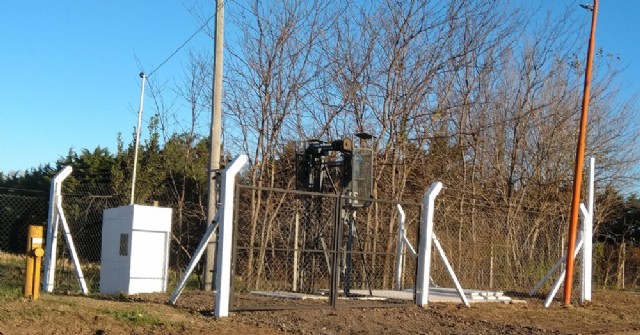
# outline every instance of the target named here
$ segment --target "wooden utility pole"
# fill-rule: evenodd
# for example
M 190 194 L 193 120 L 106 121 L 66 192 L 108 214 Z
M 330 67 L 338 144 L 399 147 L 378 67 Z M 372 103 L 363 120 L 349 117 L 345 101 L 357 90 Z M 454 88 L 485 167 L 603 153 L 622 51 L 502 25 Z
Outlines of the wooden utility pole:
M 591 30 L 587 55 L 587 59 L 582 106 L 579 134 L 576 156 L 576 160 L 574 174 L 574 184 L 570 220 L 568 244 L 566 256 L 566 273 L 564 287 L 564 296 L 563 303 L 566 305 L 570 304 L 574 267 L 574 251 L 576 244 L 580 199 L 582 178 L 582 173 L 584 162 L 584 154 L 585 150 L 587 118 L 588 113 L 593 57 L 593 52 L 595 41 L 595 36 L 596 22 L 598 7 L 598 0 L 594 0 L 593 7 L 585 6 L 588 9 L 592 11 L 592 15 Z
M 212 113 L 210 137 L 209 185 L 208 199 L 207 218 L 208 224 L 212 224 L 216 214 L 217 196 L 217 190 L 215 176 L 220 167 L 221 145 L 220 141 L 221 137 L 222 107 L 222 83 L 223 61 L 224 23 L 224 0 L 216 0 L 215 38 L 213 91 L 212 98 Z M 204 277 L 204 290 L 209 291 L 213 290 L 215 276 L 214 275 L 217 234 L 214 233 L 206 248 L 206 253 L 203 279 Z

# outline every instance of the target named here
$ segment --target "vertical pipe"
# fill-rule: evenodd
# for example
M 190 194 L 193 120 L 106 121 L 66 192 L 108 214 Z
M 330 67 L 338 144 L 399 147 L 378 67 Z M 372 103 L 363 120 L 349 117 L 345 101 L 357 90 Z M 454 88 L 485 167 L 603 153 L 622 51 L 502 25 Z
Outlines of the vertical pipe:
M 229 308 L 232 309 L 236 306 L 235 302 L 236 282 L 233 275 L 237 273 L 238 248 L 238 235 L 239 225 L 235 223 L 238 220 L 240 211 L 240 206 L 236 206 L 239 202 L 241 188 L 237 184 L 233 186 L 235 191 L 233 203 L 234 205 L 233 211 L 235 212 L 233 214 L 234 220 L 232 242 L 232 247 L 233 251 L 231 257 L 231 272 L 232 280 L 230 281 L 230 285 Z M 217 217 L 221 214 L 216 213 Z M 219 184 L 221 190 L 222 189 L 221 184 Z
M 350 296 L 351 281 L 352 267 L 353 248 L 354 230 L 354 222 L 351 211 L 348 212 L 350 213 L 346 213 L 346 219 L 348 227 L 348 233 L 346 251 L 345 273 L 344 280 L 344 293 L 346 297 Z
M 340 250 L 342 244 L 343 228 L 343 224 L 341 216 L 342 210 L 342 196 L 338 195 L 335 199 L 334 214 L 334 219 L 333 252 L 331 277 L 330 304 L 333 308 L 337 308 L 337 301 L 340 276 L 340 259 L 341 255 Z
M 143 71 L 139 74 L 142 80 L 138 116 L 136 131 L 135 145 L 134 154 L 133 166 L 131 186 L 130 204 L 133 205 L 134 203 L 135 185 L 136 181 L 137 169 L 138 154 L 139 146 L 141 122 L 142 118 L 144 97 L 146 77 Z
M 42 248 L 43 230 L 42 226 L 29 225 L 28 230 L 26 256 L 26 260 L 25 264 L 26 268 L 25 275 L 24 296 L 36 301 L 39 297 L 40 287 L 40 271 L 41 257 L 43 256 L 44 252 Z
M 574 251 L 576 243 L 577 228 L 578 222 L 582 175 L 586 137 L 586 133 L 591 77 L 592 72 L 593 54 L 595 39 L 595 32 L 598 7 L 598 0 L 594 0 L 592 16 L 591 32 L 588 47 L 583 99 L 578 142 L 576 154 L 576 161 L 574 173 L 574 184 L 570 218 L 569 235 L 567 250 L 566 273 L 564 288 L 564 296 L 563 303 L 566 305 L 570 304 L 574 266 Z
M 57 252 L 57 239 L 54 239 L 54 232 L 57 233 L 57 223 L 56 202 L 58 201 L 57 192 L 58 186 L 57 177 L 62 172 L 58 172 L 51 181 L 50 186 L 50 191 L 47 226 L 46 244 L 46 252 L 44 263 L 44 280 L 42 289 L 50 293 L 49 286 L 53 289 L 53 275 L 55 272 L 55 263 L 56 261 L 55 256 Z
M 57 262 L 57 236 L 59 228 L 57 208 L 56 204 L 59 200 L 57 192 L 59 185 L 57 178 L 60 173 L 59 171 L 51 181 L 51 185 L 47 225 L 46 242 L 45 246 L 46 250 L 44 262 L 44 266 L 42 286 L 42 290 L 49 293 L 53 292 L 55 278 L 55 274 Z
M 294 244 L 293 267 L 293 276 L 292 291 L 297 293 L 298 289 L 298 285 L 299 267 L 298 265 L 299 253 L 299 223 L 300 216 L 298 210 L 296 210 L 295 218 L 294 237 Z M 334 252 L 335 254 L 335 249 Z

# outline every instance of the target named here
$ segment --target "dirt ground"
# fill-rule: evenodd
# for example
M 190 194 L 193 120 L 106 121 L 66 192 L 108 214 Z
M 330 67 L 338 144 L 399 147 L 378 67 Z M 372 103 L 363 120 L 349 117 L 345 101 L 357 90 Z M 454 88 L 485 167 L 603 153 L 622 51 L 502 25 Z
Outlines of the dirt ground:
M 410 307 L 388 308 L 337 308 L 242 312 L 233 313 L 228 318 L 216 319 L 211 316 L 213 297 L 210 293 L 186 292 L 174 307 L 166 304 L 167 295 L 144 295 L 122 298 L 89 297 L 66 295 L 43 295 L 39 301 L 32 301 L 22 298 L 0 298 L 0 335 L 23 334 L 229 334 L 242 334 L 640 334 L 640 292 L 596 291 L 592 303 L 584 306 L 564 307 L 557 301 L 549 308 L 544 308 L 540 299 L 530 299 L 523 303 L 475 303 L 469 308 L 456 304 L 433 303 L 427 308 Z

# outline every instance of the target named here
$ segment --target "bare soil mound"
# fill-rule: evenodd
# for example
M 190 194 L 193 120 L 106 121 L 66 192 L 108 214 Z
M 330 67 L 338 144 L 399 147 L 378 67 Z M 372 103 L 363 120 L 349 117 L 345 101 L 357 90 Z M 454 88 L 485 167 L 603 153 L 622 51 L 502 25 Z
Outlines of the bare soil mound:
M 432 304 L 425 309 L 415 307 L 377 308 L 304 309 L 232 313 L 229 318 L 218 319 L 212 318 L 213 294 L 201 292 L 189 292 L 182 296 L 175 307 L 165 304 L 167 296 L 160 294 L 115 298 L 51 295 L 43 295 L 39 301 L 33 302 L 22 298 L 2 299 L 0 306 L 0 334 L 235 334 L 480 334 L 640 334 L 640 294 L 632 292 L 601 291 L 594 293 L 594 303 L 582 306 L 564 307 L 557 301 L 551 308 L 543 308 L 541 300 L 531 299 L 523 303 L 476 303 L 469 308 L 455 304 Z

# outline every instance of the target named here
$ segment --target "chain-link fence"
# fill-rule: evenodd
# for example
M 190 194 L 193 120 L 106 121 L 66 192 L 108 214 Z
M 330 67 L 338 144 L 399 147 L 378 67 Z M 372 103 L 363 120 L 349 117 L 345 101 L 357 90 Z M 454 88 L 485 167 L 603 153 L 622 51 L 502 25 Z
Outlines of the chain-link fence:
M 39 192 L 24 192 L 24 195 L 0 192 L 0 252 L 19 254 L 24 254 L 26 249 L 27 241 L 27 231 L 29 225 L 41 225 L 46 224 L 48 203 L 48 194 Z
M 62 206 L 89 291 L 93 293 L 98 292 L 100 269 L 103 213 L 105 209 L 128 205 L 130 197 L 115 191 L 110 183 L 78 183 L 68 188 L 63 183 Z M 200 240 L 205 229 L 206 211 L 201 201 L 180 201 L 180 197 L 160 197 L 156 196 L 136 203 L 150 205 L 156 203 L 160 206 L 173 208 L 170 250 L 170 284 L 170 289 L 188 263 Z M 26 247 L 28 225 L 44 225 L 46 233 L 49 199 L 49 194 L 42 192 L 21 192 L 29 195 L 0 194 L 0 252 L 16 254 L 24 254 Z M 58 238 L 57 261 L 54 287 L 57 292 L 79 292 L 80 288 L 73 263 L 65 240 L 61 233 Z M 200 283 L 200 268 L 187 288 L 199 287 Z
M 110 208 L 117 207 L 124 204 L 126 200 L 123 196 L 115 195 L 110 185 L 106 184 L 80 184 L 73 188 L 73 191 L 63 191 L 62 198 L 62 206 L 74 243 L 78 258 L 82 268 L 86 283 L 90 292 L 94 293 L 99 290 L 99 279 L 100 269 L 103 210 Z M 76 272 L 66 242 L 60 234 L 58 239 L 56 272 L 54 288 L 58 291 L 78 291 L 79 287 L 76 276 Z
M 566 209 L 559 201 L 534 201 L 527 199 L 506 200 L 497 194 L 493 197 L 482 196 L 469 192 L 445 188 L 436 199 L 434 230 L 447 253 L 463 287 L 470 289 L 506 291 L 513 297 L 527 297 L 529 293 L 562 256 L 566 246 L 566 234 L 568 219 L 565 215 Z M 445 280 L 443 267 L 436 261 L 431 273 L 436 283 Z M 543 288 L 542 294 L 549 289 L 557 274 Z M 575 268 L 580 269 L 579 257 Z M 574 293 L 579 292 L 579 286 L 575 286 Z
M 625 290 L 640 290 L 640 245 L 625 241 L 613 243 L 606 239 L 594 243 L 593 253 L 594 263 L 594 282 L 602 287 Z
M 393 290 L 398 275 L 395 265 L 396 260 L 398 211 L 397 203 L 351 198 L 333 194 L 323 194 L 238 186 L 236 205 L 234 269 L 235 279 L 234 308 L 238 310 L 253 308 L 268 308 L 331 305 L 364 301 L 370 302 L 375 290 Z M 403 208 L 407 216 L 406 223 L 412 243 L 417 246 L 417 229 L 419 225 L 420 204 L 404 203 Z M 415 260 L 408 256 L 400 276 L 405 286 L 411 288 L 415 286 Z M 385 299 L 384 304 L 411 303 L 413 293 L 410 289 L 407 300 Z M 347 297 L 352 299 L 346 300 L 337 298 Z
M 392 289 L 395 283 L 397 223 L 398 212 L 393 203 L 377 201 L 365 208 L 356 209 L 354 216 L 348 216 L 339 205 L 346 200 L 337 196 L 249 188 L 242 185 L 239 190 L 236 209 L 237 247 L 235 258 L 236 273 L 235 284 L 236 292 L 263 291 L 283 291 L 305 293 L 326 293 L 332 286 L 331 269 L 337 267 L 340 275 L 333 280 L 343 295 L 345 288 L 360 293 L 369 289 Z M 443 246 L 463 287 L 473 289 L 510 291 L 515 297 L 524 297 L 566 251 L 567 199 L 506 201 L 497 195 L 493 198 L 446 188 L 437 196 L 434 230 Z M 98 292 L 102 220 L 104 209 L 128 204 L 128 196 L 118 194 L 107 184 L 74 185 L 73 191 L 63 191 L 63 206 L 90 291 Z M 41 192 L 4 192 L 0 193 L 0 253 L 23 254 L 26 247 L 26 231 L 29 224 L 47 224 L 48 194 Z M 204 202 L 196 199 L 180 201 L 180 197 L 168 197 L 164 199 L 150 198 L 144 203 L 151 205 L 156 200 L 160 206 L 173 208 L 170 254 L 171 281 L 179 278 L 201 238 L 206 225 Z M 599 241 L 596 235 L 593 254 L 595 287 L 626 289 L 637 289 L 640 285 L 640 248 L 634 244 Z M 79 287 L 64 239 L 59 239 L 56 289 L 78 291 Z M 415 205 L 402 205 L 407 215 L 407 236 L 414 248 L 418 246 L 419 208 Z M 401 287 L 408 290 L 415 285 L 415 257 L 406 252 Z M 451 283 L 442 263 L 434 256 L 431 274 L 435 285 L 449 287 Z M 188 289 L 198 287 L 199 276 L 195 274 Z M 546 293 L 550 287 L 551 281 L 543 287 L 541 293 Z M 349 247 L 349 227 L 354 229 Z M 236 306 L 243 306 L 243 302 L 236 300 Z M 574 292 L 579 292 L 579 286 L 575 286 Z M 352 217 L 353 226 L 347 222 Z
M 105 209 L 113 208 L 129 204 L 129 196 L 122 194 L 117 194 L 109 184 L 88 184 L 75 187 L 73 193 L 63 192 L 63 209 L 71 230 L 78 255 L 90 292 L 97 292 L 99 288 L 99 267 L 101 251 L 103 213 Z M 190 260 L 205 230 L 206 212 L 201 202 L 181 201 L 179 197 L 159 197 L 155 196 L 141 202 L 137 201 L 136 204 L 153 205 L 172 208 L 172 220 L 169 262 L 169 290 L 175 282 Z M 64 244 L 59 250 L 59 261 L 63 264 L 58 266 L 56 280 L 56 289 L 77 289 L 78 287 L 74 269 L 67 250 Z M 201 285 L 200 280 L 200 268 L 194 277 L 197 282 L 196 287 Z M 188 288 L 194 288 L 193 284 Z

